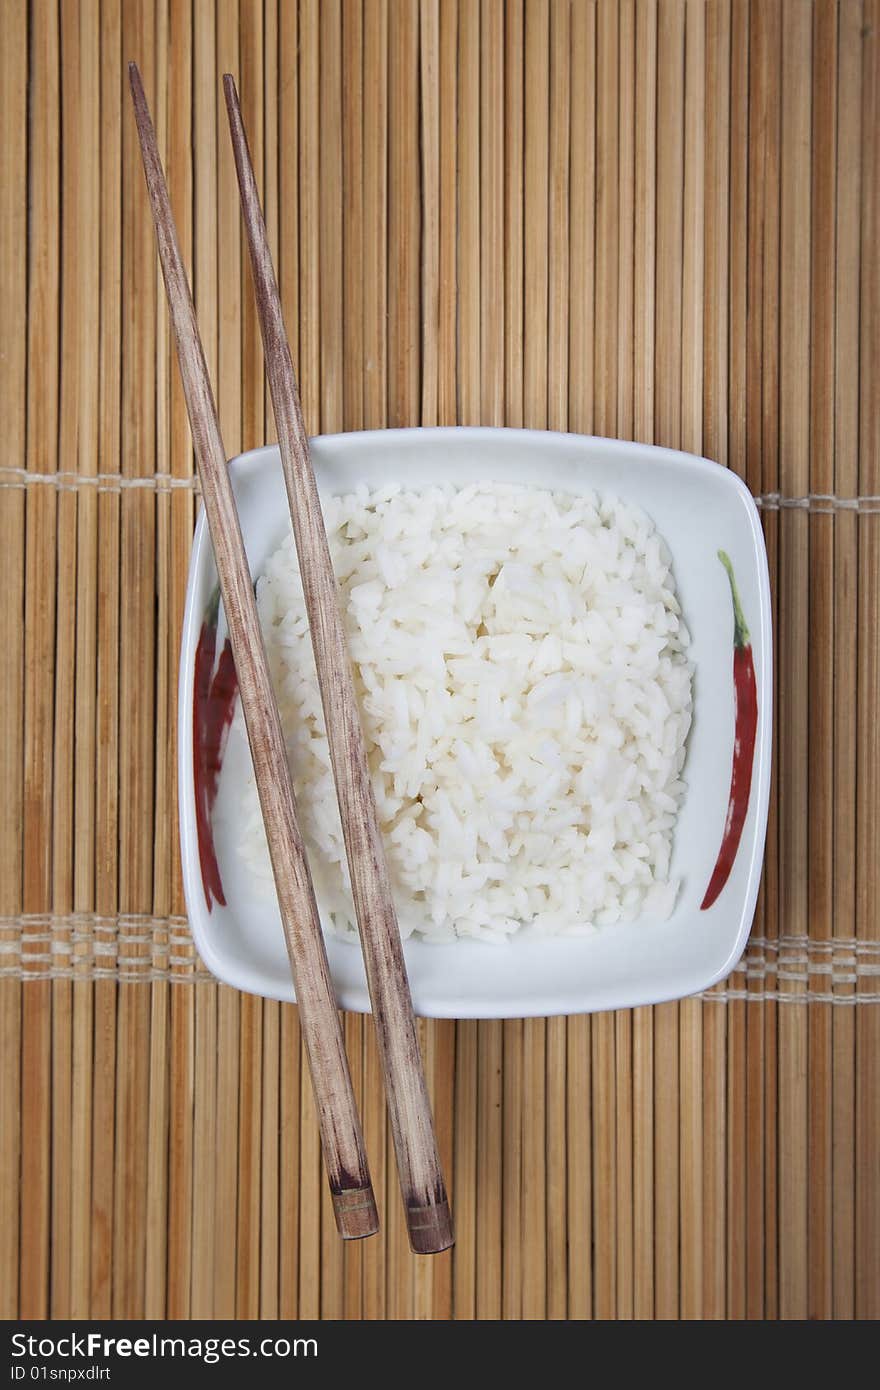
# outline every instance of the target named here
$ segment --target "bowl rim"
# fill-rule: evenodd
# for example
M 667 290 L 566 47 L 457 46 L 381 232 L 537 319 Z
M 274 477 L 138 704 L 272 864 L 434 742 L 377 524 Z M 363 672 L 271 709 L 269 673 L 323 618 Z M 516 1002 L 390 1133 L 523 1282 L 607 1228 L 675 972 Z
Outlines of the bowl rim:
M 342 431 L 310 437 L 312 445 L 350 451 L 381 438 L 389 443 L 412 444 L 427 435 L 460 441 L 515 440 L 524 444 L 600 446 L 604 453 L 659 458 L 683 471 L 711 475 L 720 486 L 729 488 L 746 507 L 758 590 L 758 621 L 750 626 L 760 634 L 762 659 L 757 682 L 762 713 L 753 764 L 754 830 L 749 843 L 747 876 L 737 932 L 716 968 L 690 993 L 659 985 L 647 995 L 620 987 L 597 1006 L 583 1000 L 578 1005 L 561 991 L 525 999 L 512 996 L 503 1001 L 468 1000 L 464 1007 L 453 999 L 434 996 L 419 1016 L 438 1018 L 514 1018 L 566 1016 L 663 1003 L 700 994 L 729 976 L 743 954 L 752 925 L 759 892 L 769 810 L 773 717 L 773 657 L 772 606 L 767 553 L 759 513 L 752 494 L 741 477 L 731 469 L 705 457 L 664 446 L 561 431 L 499 426 L 410 426 L 401 428 Z M 188 920 L 197 951 L 210 972 L 222 983 L 269 998 L 289 999 L 288 995 L 272 994 L 242 974 L 241 967 L 216 950 L 206 926 L 200 878 L 196 870 L 191 716 L 195 649 L 202 617 L 194 604 L 210 543 L 204 505 L 200 502 L 192 543 L 179 650 L 177 729 L 177 783 L 181 867 Z M 232 456 L 227 462 L 233 481 L 278 455 L 278 444 L 265 444 Z M 340 987 L 334 980 L 340 1008 L 368 1012 L 370 1005 L 361 988 Z

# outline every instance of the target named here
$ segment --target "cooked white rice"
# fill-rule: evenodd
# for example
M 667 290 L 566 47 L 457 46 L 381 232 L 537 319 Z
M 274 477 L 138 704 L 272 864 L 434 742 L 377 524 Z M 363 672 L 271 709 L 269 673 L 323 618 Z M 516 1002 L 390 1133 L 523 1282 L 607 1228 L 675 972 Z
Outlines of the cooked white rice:
M 489 483 L 464 487 L 359 489 L 324 503 L 326 527 L 342 598 L 373 780 L 402 932 L 443 943 L 464 936 L 503 941 L 525 924 L 546 933 L 570 933 L 673 910 L 679 884 L 669 873 L 673 830 L 684 788 L 681 778 L 691 714 L 691 667 L 667 549 L 647 515 L 617 498 Z M 321 906 L 340 932 L 354 930 L 349 878 L 294 542 L 290 534 L 270 558 L 258 586 L 258 602 L 313 874 Z M 240 849 L 258 877 L 271 885 L 271 871 L 253 778 L 244 797 Z

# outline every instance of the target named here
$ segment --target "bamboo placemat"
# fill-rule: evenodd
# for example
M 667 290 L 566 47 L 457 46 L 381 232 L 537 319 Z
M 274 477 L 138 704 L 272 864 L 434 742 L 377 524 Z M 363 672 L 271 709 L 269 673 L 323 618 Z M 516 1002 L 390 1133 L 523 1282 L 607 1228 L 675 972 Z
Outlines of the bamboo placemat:
M 5 0 L 0 9 L 2 351 L 0 495 L 3 816 L 0 828 L 0 1315 L 34 1317 L 877 1317 L 880 1313 L 880 542 L 879 0 L 459 0 L 164 0 L 156 5 L 118 0 Z M 776 762 L 765 876 L 751 944 L 736 974 L 702 999 L 589 1019 L 420 1024 L 458 1226 L 455 1252 L 420 1262 L 407 1252 L 370 1022 L 349 1015 L 345 1029 L 385 1226 L 380 1238 L 342 1250 L 325 1190 L 295 1010 L 216 986 L 195 957 L 183 910 L 175 806 L 176 650 L 196 501 L 191 453 L 123 75 L 125 59 L 139 61 L 155 116 L 228 446 L 237 451 L 272 438 L 261 351 L 243 249 L 219 74 L 237 72 L 312 431 L 425 423 L 504 423 L 616 435 L 702 451 L 740 472 L 762 505 L 773 581 L 777 674 Z

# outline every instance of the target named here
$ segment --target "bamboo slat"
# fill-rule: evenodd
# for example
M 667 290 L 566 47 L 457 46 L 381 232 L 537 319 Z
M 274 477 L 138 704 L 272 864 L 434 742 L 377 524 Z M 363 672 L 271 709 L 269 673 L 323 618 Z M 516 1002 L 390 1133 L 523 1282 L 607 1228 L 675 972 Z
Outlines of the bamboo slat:
M 153 832 L 155 756 L 155 692 L 151 683 L 143 681 L 138 654 L 152 665 L 156 655 L 155 609 L 157 516 L 149 497 L 132 488 L 121 497 L 119 583 L 119 702 L 125 717 L 119 723 L 119 906 L 123 912 L 140 915 L 151 912 L 153 885 Z M 112 1260 L 109 1313 L 118 1318 L 127 1307 L 137 1316 L 145 1316 L 146 1214 L 150 1033 L 150 993 L 123 982 L 118 990 Z M 123 476 L 131 478 L 156 470 L 157 300 L 156 270 L 143 187 L 137 187 L 138 140 L 131 121 L 121 120 L 121 268 L 123 285 L 137 285 L 137 293 L 121 295 L 121 455 Z M 136 55 L 151 89 L 157 76 L 155 12 L 149 4 L 121 6 L 121 41 L 123 50 Z M 131 933 L 130 952 L 137 956 L 143 929 L 139 923 Z
M 24 5 L 7 5 L 0 14 L 0 103 L 0 154 L 6 195 L 0 216 L 0 292 L 8 308 L 9 348 L 0 385 L 0 403 L 7 426 L 6 455 L 10 463 L 24 471 L 27 462 L 26 401 L 28 292 L 27 265 L 28 150 L 26 129 L 27 73 L 17 44 L 25 17 Z M 6 800 L 6 813 L 0 820 L 0 907 L 8 919 L 22 912 L 22 845 L 24 716 L 24 631 L 21 617 L 24 607 L 26 502 L 24 490 L 15 490 L 3 498 L 0 520 L 3 553 L 9 557 L 9 595 L 0 615 L 0 637 L 4 658 L 0 670 L 0 694 L 8 723 L 0 748 L 0 778 Z M 19 1078 L 21 1052 L 22 986 L 13 975 L 0 980 L 0 1042 L 4 1068 L 0 1084 L 0 1160 L 5 1178 L 0 1195 L 0 1317 L 13 1319 L 19 1307 L 19 1243 L 20 1221 L 18 1179 L 21 1150 L 21 1100 Z M 19 954 L 10 931 L 0 933 L 6 959 L 18 964 Z
M 363 6 L 351 0 L 344 0 L 341 23 L 342 61 L 342 98 L 343 182 L 345 213 L 342 219 L 343 327 L 343 429 L 361 429 L 364 425 L 364 288 L 361 270 L 364 250 L 364 62 Z M 346 1277 L 343 1298 L 343 1316 L 347 1318 L 363 1317 L 365 1247 L 359 1242 L 359 1248 L 345 1250 Z M 364 1020 L 353 1015 L 346 1018 L 346 1044 L 359 1112 L 364 1113 Z
M 26 467 L 33 472 L 57 467 L 59 346 L 60 180 L 56 150 L 60 118 L 60 65 L 58 12 L 47 5 L 32 13 L 34 65 L 29 98 L 37 103 L 44 117 L 29 150 L 29 216 L 38 220 L 29 247 L 26 398 L 18 407 L 26 409 Z M 46 911 L 52 898 L 52 851 L 53 765 L 54 643 L 57 582 L 57 504 L 55 498 L 36 496 L 27 498 L 24 568 L 24 657 L 22 869 L 22 911 Z M 20 1306 L 24 1316 L 46 1317 L 49 1310 L 50 1116 L 52 998 L 49 983 L 36 982 L 22 995 L 21 1070 L 28 1083 L 21 1091 L 21 1173 L 26 1182 L 27 1198 L 20 1206 Z
M 342 83 L 342 12 L 339 0 L 322 1 L 320 7 L 320 172 L 320 256 L 321 430 L 331 433 L 345 428 L 344 402 L 343 233 L 343 106 Z M 338 1318 L 343 1315 L 343 1257 L 326 1197 L 322 1192 L 322 1316 Z M 351 319 L 357 321 L 357 310 L 352 308 Z
M 685 17 L 684 169 L 683 214 L 681 448 L 700 454 L 703 446 L 705 265 L 705 154 L 706 106 L 709 95 L 706 84 L 706 6 L 688 0 Z M 703 1305 L 703 1204 L 689 1201 L 689 1193 L 703 1190 L 703 1009 L 694 1000 L 683 1001 L 679 1012 L 680 1155 L 680 1316 L 685 1319 L 700 1318 Z
M 524 8 L 522 0 L 515 0 L 505 7 L 504 88 L 505 151 L 504 224 L 505 283 L 504 292 L 505 337 L 504 350 L 504 398 L 506 423 L 517 426 L 523 425 L 523 340 L 524 100 Z M 504 1232 L 521 1229 L 522 1172 L 523 1058 L 523 1023 L 512 1019 L 503 1023 L 502 1226 Z M 517 1319 L 522 1315 L 523 1271 L 521 1241 L 502 1239 L 502 1316 Z
M 214 79 L 217 71 L 216 28 L 210 8 L 199 6 L 193 10 L 193 143 L 200 157 L 193 161 L 193 281 L 194 299 L 209 377 L 218 382 L 219 321 L 216 157 L 217 159 L 216 91 Z M 217 1151 L 217 1013 L 219 988 L 208 984 L 197 989 L 193 1022 L 194 1044 L 193 1101 L 193 1172 L 199 1176 L 193 1187 L 192 1212 L 190 1317 L 214 1316 L 214 1268 L 219 1254 L 215 1244 L 215 1211 L 217 1175 L 214 1157 Z
M 732 273 L 729 278 L 731 201 L 731 111 L 732 97 L 731 6 L 725 4 L 709 7 L 706 14 L 705 57 L 705 201 L 704 206 L 705 268 L 703 288 L 703 352 L 702 453 L 722 463 L 728 463 L 728 420 L 731 398 L 730 305 Z M 703 1011 L 702 1161 L 702 1275 L 699 1303 L 704 1318 L 724 1317 L 725 1145 L 724 1066 L 727 1022 L 723 1013 L 712 1009 Z
M 618 314 L 618 296 L 620 269 L 619 110 L 621 71 L 620 44 L 621 7 L 610 0 L 599 0 L 596 18 L 596 125 L 594 397 L 593 429 L 598 434 L 616 436 L 620 329 Z M 593 1295 L 595 1317 L 608 1318 L 616 1306 L 617 1283 L 618 1177 L 616 1094 L 616 1019 L 609 1013 L 592 1020 L 593 1239 L 594 1247 Z
M 838 38 L 838 174 L 836 196 L 836 271 L 834 396 L 835 486 L 858 488 L 858 422 L 859 416 L 858 341 L 843 325 L 858 312 L 860 271 L 859 220 L 862 67 L 860 37 L 862 18 L 860 5 L 841 11 Z M 855 1310 L 855 1205 L 854 1201 L 855 1119 L 851 1098 L 855 1087 L 855 1020 L 851 1009 L 836 1009 L 832 1015 L 832 1307 L 836 1319 L 852 1318 Z M 847 692 L 857 688 L 857 629 L 852 623 L 834 623 L 834 832 L 833 865 L 835 910 L 833 935 L 838 936 L 854 920 L 856 884 L 856 811 L 857 723 Z M 857 592 L 858 522 L 847 520 L 834 536 L 834 594 Z M 853 983 L 840 987 L 843 997 L 851 997 L 855 991 Z
M 834 4 L 818 6 L 813 15 L 811 249 L 810 490 L 833 492 L 835 484 L 834 420 L 834 306 L 836 291 L 836 206 L 838 18 Z M 808 811 L 809 880 L 809 936 L 827 942 L 834 930 L 833 870 L 834 534 L 825 517 L 809 518 L 810 701 L 808 735 L 811 796 Z M 832 1166 L 830 1125 L 832 1020 L 829 1012 L 821 1011 L 808 1019 L 808 1311 L 811 1318 L 826 1319 L 832 1316 L 831 1272 Z
M 168 1077 L 165 1062 L 168 1050 L 169 983 L 164 979 L 153 981 L 150 991 L 150 1036 L 147 1125 L 144 1308 L 145 1316 L 159 1316 L 166 1305 L 168 1177 Z M 175 715 L 165 694 L 169 687 L 171 585 L 170 581 L 171 495 L 158 500 L 155 510 L 156 602 L 155 660 L 157 693 L 155 706 L 153 823 L 154 827 L 152 909 L 155 916 L 168 916 L 170 907 L 171 873 L 170 837 L 173 821 L 165 812 L 174 778 L 170 730 Z M 159 287 L 156 283 L 156 439 L 155 468 L 170 474 L 170 381 L 168 345 L 169 325 L 159 312 Z M 157 124 L 157 137 L 163 149 L 168 144 L 168 105 L 170 16 L 166 8 L 158 11 L 155 19 Z
M 872 253 L 880 233 L 880 180 L 875 142 L 880 108 L 880 45 L 864 41 L 865 36 L 873 37 L 880 19 L 878 0 L 866 0 L 863 25 L 862 112 L 863 145 L 860 264 L 860 338 L 859 487 L 880 487 L 880 422 L 871 385 L 880 370 L 880 273 L 877 255 Z M 880 543 L 874 523 L 860 529 L 859 544 L 858 722 L 859 762 L 856 845 L 857 865 L 856 927 L 860 937 L 876 942 L 880 936 L 878 885 L 872 866 L 878 863 L 878 818 L 880 746 L 876 721 L 869 715 L 880 697 L 880 646 L 876 639 L 880 585 Z M 856 1053 L 856 1231 L 855 1314 L 862 1319 L 880 1316 L 880 1212 L 873 1194 L 872 1166 L 880 1137 L 880 1105 L 878 1101 L 880 1034 L 877 1017 L 857 1020 Z
M 464 423 L 474 423 L 481 417 L 481 247 L 480 8 L 459 0 L 457 21 L 458 73 L 456 92 L 457 129 L 456 133 L 457 289 L 457 419 Z M 452 1262 L 452 1315 L 457 1319 L 472 1319 L 476 1317 L 477 1225 L 477 1201 L 480 1184 L 477 1150 L 478 1146 L 479 1025 L 472 1023 L 456 1028 L 455 1079 L 454 1189 L 453 1206 L 456 1213 L 456 1245 Z
M 551 429 L 566 430 L 568 419 L 568 371 L 569 187 L 571 96 L 570 44 L 571 40 L 571 12 L 566 0 L 554 0 L 550 12 L 550 104 L 548 216 L 548 393 L 547 424 Z M 553 1081 L 547 1085 L 546 1136 L 547 1318 L 559 1320 L 567 1317 L 567 1273 L 566 1088 L 567 1046 L 565 1018 L 555 1018 L 547 1022 L 547 1078 Z M 484 421 L 496 418 L 484 396 Z M 491 241 L 493 224 L 484 229 L 484 238 Z M 496 296 L 485 302 L 484 320 L 489 313 L 489 306 Z M 485 1211 L 478 1195 L 481 1224 Z M 483 350 L 486 355 L 486 334 L 484 329 Z M 479 1264 L 485 1256 L 478 1250 Z
M 766 410 L 763 402 L 778 399 L 778 275 L 764 273 L 778 261 L 781 36 L 776 14 L 768 13 L 750 31 L 749 85 L 754 101 L 748 112 L 750 152 L 754 148 L 757 178 L 748 173 L 745 194 L 748 208 L 747 255 L 747 294 L 757 295 L 765 311 L 746 320 L 746 443 L 744 473 L 750 486 L 778 485 L 778 410 Z M 767 1110 L 776 1086 L 776 1029 L 772 1011 L 754 1018 L 747 1010 L 734 1026 L 736 1054 L 746 1047 L 747 1099 L 735 1130 L 737 1143 L 746 1147 L 742 1157 L 743 1180 L 734 1210 L 742 1222 L 743 1240 L 736 1289 L 737 1304 L 751 1316 L 760 1316 L 776 1294 L 775 1228 L 776 1224 L 775 1151 L 777 1126 L 766 1127 Z M 777 931 L 779 887 L 775 866 L 778 861 L 778 818 L 774 783 L 767 837 L 777 849 L 769 858 L 756 919 L 759 929 L 770 939 Z M 774 522 L 766 530 L 768 553 L 775 581 L 778 562 L 779 525 Z M 774 617 L 778 612 L 774 587 Z M 751 325 L 760 316 L 760 326 Z
M 528 428 L 547 428 L 549 247 L 550 10 L 548 0 L 526 0 L 524 34 L 524 231 L 523 235 L 524 293 L 522 423 Z M 547 1314 L 547 1157 L 545 1140 L 546 1124 L 546 1023 L 540 1019 L 527 1019 L 522 1026 L 523 1052 L 522 1070 L 524 1098 L 521 1143 L 522 1318 L 543 1319 Z
M 320 86 L 319 5 L 313 0 L 300 6 L 298 25 L 299 63 L 299 191 L 299 315 L 300 333 L 299 360 L 294 362 L 301 388 L 304 417 L 309 433 L 320 432 L 321 377 L 320 372 L 320 179 L 319 168 Z M 321 1232 L 320 1228 L 321 1194 L 320 1154 L 315 1138 L 315 1120 L 304 1056 L 300 1068 L 300 1132 L 301 1174 L 299 1198 L 301 1280 L 300 1285 L 300 1307 L 309 1311 L 302 1316 L 318 1317 L 320 1310 Z M 237 193 L 233 191 L 230 207 L 236 208 Z M 222 68 L 214 74 L 217 82 Z M 381 1214 L 381 1195 L 377 1196 Z
M 168 1186 L 167 1249 L 175 1255 L 167 1263 L 166 1309 L 170 1318 L 188 1317 L 192 1294 L 193 1149 L 195 990 L 172 989 L 169 1008 L 169 1070 L 175 1081 L 169 1092 L 168 1139 Z M 192 67 L 194 46 L 192 13 L 185 7 L 171 7 L 169 17 L 170 44 L 180 59 L 170 66 L 168 92 L 168 137 L 166 155 L 171 202 L 175 209 L 182 254 L 191 275 L 194 263 L 193 230 L 193 163 L 191 154 L 194 108 L 192 88 Z M 183 618 L 180 587 L 168 582 L 168 614 L 165 637 L 170 687 L 166 694 L 168 745 L 166 751 L 167 785 L 170 793 L 177 753 L 175 688 L 177 681 L 178 648 L 177 635 Z M 189 480 L 193 473 L 193 458 L 180 375 L 172 369 L 169 353 L 167 376 L 170 382 L 167 445 L 171 476 Z M 182 488 L 170 501 L 169 561 L 172 576 L 180 572 L 191 536 L 194 514 L 193 501 Z M 169 817 L 168 905 L 172 916 L 186 913 L 180 880 L 177 813 Z M 189 967 L 182 964 L 174 969 L 185 977 Z
M 388 282 L 387 253 L 388 210 L 387 189 L 388 113 L 388 0 L 364 0 L 364 72 L 375 79 L 364 84 L 363 181 L 364 188 L 363 281 L 364 395 L 363 423 L 365 428 L 383 428 L 387 418 L 387 288 Z M 393 1163 L 387 1129 L 380 1059 L 370 1019 L 362 1022 L 364 1104 L 362 1110 L 365 1137 L 377 1192 L 391 1192 L 396 1212 L 396 1196 L 393 1192 Z M 385 1318 L 385 1237 L 367 1243 L 363 1253 L 363 1317 L 372 1320 Z M 388 1199 L 379 1216 L 387 1226 Z
M 660 5 L 657 26 L 657 123 L 664 136 L 657 141 L 656 166 L 656 309 L 654 443 L 681 448 L 682 404 L 681 392 L 682 352 L 684 146 L 685 4 Z M 680 1305 L 680 1148 L 679 1115 L 680 1104 L 679 1005 L 672 1003 L 654 1009 L 655 1107 L 654 1111 L 655 1291 L 654 1309 L 657 1319 L 678 1317 Z
M 807 8 L 790 5 L 784 13 L 786 40 L 782 48 L 780 239 L 780 342 L 786 346 L 780 353 L 779 442 L 779 488 L 808 490 L 810 433 L 810 361 L 819 347 L 810 343 L 809 278 L 811 237 L 810 178 L 811 84 L 800 77 L 811 68 L 811 17 Z M 807 1270 L 807 1016 L 801 1008 L 785 1008 L 779 1019 L 779 1157 L 785 1180 L 779 1187 L 779 1218 L 790 1237 L 780 1252 L 778 1307 L 782 1316 L 804 1318 L 808 1311 Z M 779 776 L 792 791 L 780 808 L 780 910 L 797 934 L 806 934 L 810 858 L 807 839 L 806 792 L 809 763 L 809 715 L 813 694 L 804 680 L 793 685 L 788 697 L 789 716 L 779 730 Z M 780 533 L 778 638 L 783 672 L 806 668 L 812 643 L 810 601 L 798 598 L 809 584 L 809 517 L 791 517 Z M 799 992 L 800 983 L 783 983 L 783 992 Z
M 634 115 L 633 304 L 633 439 L 649 442 L 654 438 L 654 360 L 656 196 L 656 143 L 655 124 L 657 69 L 657 16 L 655 0 L 637 0 Z M 632 1022 L 633 1316 L 641 1319 L 654 1317 L 654 1160 L 653 1011 L 648 1008 L 635 1009 Z
M 0 522 L 7 586 L 0 630 L 5 735 L 0 753 L 0 1314 L 24 1317 L 875 1317 L 880 1315 L 880 974 L 878 741 L 880 544 L 878 0 L 297 0 L 11 3 L 0 12 L 0 274 L 5 316 Z M 770 564 L 776 640 L 776 753 L 764 878 L 750 945 L 736 973 L 698 1000 L 589 1019 L 419 1024 L 419 1035 L 458 1224 L 456 1250 L 421 1263 L 408 1251 L 371 1021 L 349 1016 L 344 1029 L 384 1226 L 377 1239 L 343 1251 L 333 1231 L 295 1008 L 248 998 L 213 982 L 191 947 L 180 880 L 176 798 L 176 688 L 179 634 L 198 489 L 122 73 L 130 57 L 143 68 L 229 450 L 270 439 L 272 426 L 219 83 L 224 67 L 237 76 L 310 430 L 463 422 L 571 429 L 680 445 L 735 469 L 760 501 Z
M 52 831 L 52 902 L 65 911 L 73 906 L 74 756 L 74 706 L 65 693 L 74 688 L 76 646 L 78 501 L 75 495 L 58 499 L 56 549 L 58 568 L 71 581 L 58 587 L 56 616 Z M 52 982 L 51 1225 L 56 1234 L 56 1252 L 50 1267 L 49 1311 L 53 1317 L 69 1316 L 71 1268 L 71 1200 L 72 1166 L 69 1161 L 73 1126 L 72 1064 L 72 986 L 69 979 L 57 979 Z M 79 372 L 87 367 L 77 352 L 81 318 L 82 283 L 77 259 L 79 186 L 75 186 L 75 172 L 70 165 L 61 171 L 60 360 L 58 447 L 60 458 L 74 458 L 78 454 Z M 67 8 L 60 15 L 60 70 L 68 74 L 61 91 L 61 129 L 78 127 L 80 104 L 79 17 Z M 67 947 L 66 933 L 59 933 L 57 948 Z

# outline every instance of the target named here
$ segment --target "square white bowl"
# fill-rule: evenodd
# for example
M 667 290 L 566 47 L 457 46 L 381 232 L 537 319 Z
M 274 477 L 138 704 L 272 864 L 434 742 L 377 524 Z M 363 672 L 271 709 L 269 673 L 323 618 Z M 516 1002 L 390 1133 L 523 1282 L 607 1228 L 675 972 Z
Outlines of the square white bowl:
M 500 946 L 464 939 L 447 946 L 407 940 L 405 954 L 416 1012 L 427 1017 L 524 1017 L 579 1013 L 656 1003 L 697 993 L 724 978 L 740 960 L 752 922 L 761 871 L 769 799 L 772 679 L 771 613 L 767 559 L 759 517 L 750 493 L 734 473 L 699 457 L 650 446 L 558 433 L 482 428 L 438 428 L 339 434 L 311 441 L 319 489 L 327 496 L 357 484 L 505 481 L 575 492 L 591 489 L 616 494 L 646 510 L 671 549 L 675 582 L 692 642 L 694 713 L 684 773 L 687 791 L 675 832 L 672 872 L 683 880 L 677 904 L 669 920 L 640 919 L 579 938 L 520 935 Z M 178 724 L 180 821 L 185 896 L 194 939 L 205 964 L 222 982 L 274 999 L 295 999 L 277 904 L 254 880 L 236 849 L 237 805 L 251 759 L 244 737 L 231 733 L 224 758 L 211 826 L 226 905 L 206 904 L 199 859 L 193 778 L 193 686 L 195 653 L 202 621 L 218 581 L 203 509 L 195 530 L 182 639 Z M 716 555 L 721 548 L 731 556 L 752 643 L 757 682 L 758 724 L 750 802 L 739 849 L 727 884 L 710 910 L 699 910 L 720 846 L 729 796 L 734 735 L 733 616 L 728 578 Z M 278 452 L 270 446 L 232 460 L 230 470 L 252 573 L 256 577 L 291 525 Z M 361 950 L 327 933 L 329 963 L 340 1008 L 370 1011 Z

